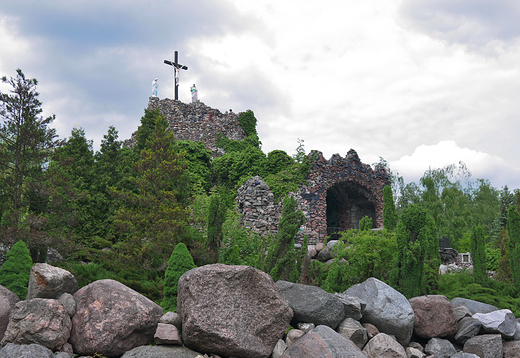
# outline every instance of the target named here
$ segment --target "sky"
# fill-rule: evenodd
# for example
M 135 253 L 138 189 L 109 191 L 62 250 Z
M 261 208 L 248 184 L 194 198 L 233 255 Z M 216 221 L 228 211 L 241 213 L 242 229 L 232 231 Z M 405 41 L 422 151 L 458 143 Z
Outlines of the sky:
M 44 115 L 56 114 L 53 126 L 61 138 L 67 138 L 74 127 L 82 127 L 97 150 L 110 125 L 118 130 L 120 139 L 126 139 L 137 129 L 152 92 L 152 81 L 158 77 L 160 98 L 172 98 L 172 67 L 163 63 L 164 59 L 173 60 L 173 51 L 179 51 L 179 63 L 189 67 L 180 74 L 179 100 L 191 102 L 190 88 L 195 82 L 201 102 L 223 112 L 253 110 L 258 121 L 257 128 L 264 152 L 280 149 L 295 154 L 299 139 L 304 140 L 305 151 L 320 150 L 327 159 L 335 153 L 345 156 L 349 149 L 355 149 L 364 163 L 373 164 L 384 158 L 407 182 L 416 181 L 428 170 L 464 162 L 475 179 L 488 179 L 497 190 L 506 185 L 511 189 L 520 187 L 520 2 L 516 0 L 324 0 L 319 2 L 306 0 L 153 0 L 80 0 L 72 1 L 0 0 L 0 76 L 14 77 L 18 67 L 29 77 L 37 79 Z M 5 93 L 9 88 L 0 83 L 0 90 Z

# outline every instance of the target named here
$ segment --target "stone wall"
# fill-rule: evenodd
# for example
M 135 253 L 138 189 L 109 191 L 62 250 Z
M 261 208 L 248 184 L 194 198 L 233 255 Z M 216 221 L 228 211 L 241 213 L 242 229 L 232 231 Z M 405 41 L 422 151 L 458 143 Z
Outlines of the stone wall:
M 178 100 L 164 99 L 161 100 L 157 97 L 150 97 L 147 110 L 153 110 L 157 109 L 169 122 L 169 129 L 174 131 L 176 139 L 180 140 L 199 141 L 203 141 L 207 149 L 211 151 L 214 157 L 224 154 L 222 149 L 217 147 L 215 143 L 218 134 L 221 133 L 226 137 L 233 140 L 243 140 L 246 136 L 245 132 L 239 124 L 238 119 L 238 115 L 231 111 L 223 114 L 217 109 L 212 108 L 206 105 L 202 102 L 190 103 L 184 103 Z M 136 132 L 134 132 L 131 138 L 123 142 L 124 146 L 132 148 L 136 142 Z
M 359 220 L 363 215 L 370 214 L 373 218 L 373 228 L 379 228 L 383 227 L 382 216 L 383 205 L 382 190 L 383 186 L 391 184 L 385 168 L 379 167 L 374 170 L 368 164 L 362 164 L 355 150 L 350 150 L 345 158 L 337 154 L 327 161 L 319 151 L 311 152 L 310 157 L 313 165 L 306 184 L 301 186 L 297 192 L 288 194 L 295 197 L 298 207 L 303 213 L 305 217 L 305 224 L 301 227 L 296 239 L 296 243 L 302 243 L 305 235 L 310 245 L 324 241 L 327 235 L 327 197 L 341 195 L 344 201 L 340 207 L 346 210 L 344 214 L 350 218 L 341 229 L 357 228 Z M 269 233 L 276 234 L 282 210 L 282 203 L 275 204 L 273 195 L 268 186 L 260 177 L 252 177 L 239 189 L 237 197 L 238 209 L 242 216 L 242 224 L 255 230 L 262 235 Z M 352 203 L 360 200 L 364 204 L 356 205 Z M 368 212 L 366 208 L 373 208 Z

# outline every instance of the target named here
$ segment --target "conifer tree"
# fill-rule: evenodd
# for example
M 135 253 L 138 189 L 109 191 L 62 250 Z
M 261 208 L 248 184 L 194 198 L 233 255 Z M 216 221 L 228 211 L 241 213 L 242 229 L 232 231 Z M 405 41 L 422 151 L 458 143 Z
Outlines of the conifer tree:
M 470 240 L 471 246 L 471 255 L 473 263 L 473 271 L 475 282 L 480 284 L 484 284 L 486 277 L 486 258 L 485 241 L 484 232 L 480 225 L 473 227 Z
M 215 194 L 210 197 L 210 202 L 208 212 L 208 230 L 207 232 L 210 250 L 213 262 L 216 262 L 218 259 L 218 249 L 222 241 L 222 226 L 225 220 L 226 212 L 226 208 L 225 204 L 221 198 L 218 194 Z
M 359 225 L 359 230 L 362 231 L 370 231 L 372 228 L 372 218 L 368 216 L 365 216 L 360 220 Z
M 388 230 L 395 230 L 397 224 L 398 218 L 397 212 L 395 206 L 395 202 L 394 204 L 392 189 L 390 185 L 386 185 L 383 190 L 383 201 L 384 205 L 383 210 L 383 226 Z
M 437 230 L 434 222 L 431 216 L 427 214 L 426 210 L 416 205 L 412 205 L 404 210 L 396 229 L 398 252 L 395 264 L 391 274 L 392 283 L 400 289 L 400 292 L 409 298 L 430 293 L 437 288 L 438 278 L 438 268 L 440 264 L 439 247 L 436 235 Z
M 518 211 L 514 205 L 511 205 L 508 210 L 507 229 L 508 234 L 509 238 L 509 246 L 510 264 L 512 275 L 514 285 L 517 291 L 520 291 L 520 215 Z
M 294 240 L 299 228 L 305 221 L 304 216 L 301 210 L 296 210 L 296 200 L 292 197 L 286 197 L 283 203 L 282 216 L 279 225 L 279 229 L 274 242 L 270 248 L 265 263 L 265 271 L 269 273 L 275 281 L 280 279 L 295 282 L 299 279 L 300 265 L 303 263 L 298 260 L 298 254 L 294 248 Z
M 180 243 L 175 246 L 168 263 L 168 267 L 165 274 L 163 290 L 164 297 L 162 302 L 162 306 L 165 311 L 175 311 L 177 306 L 178 281 L 181 276 L 188 271 L 197 267 L 194 263 L 193 259 L 184 243 Z
M 13 245 L 8 253 L 7 253 L 5 262 L 0 269 L 0 284 L 17 294 L 21 300 L 25 299 L 27 294 L 31 268 L 33 264 L 29 251 L 25 243 L 21 240 Z

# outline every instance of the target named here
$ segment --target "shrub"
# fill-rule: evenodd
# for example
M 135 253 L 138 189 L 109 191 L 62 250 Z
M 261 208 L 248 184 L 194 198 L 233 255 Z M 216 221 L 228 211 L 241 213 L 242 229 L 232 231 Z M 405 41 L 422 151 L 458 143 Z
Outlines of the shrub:
M 164 297 L 161 305 L 165 311 L 175 311 L 177 306 L 178 280 L 184 273 L 196 267 L 194 263 L 193 259 L 184 243 L 178 243 L 173 251 L 168 263 L 168 267 L 165 274 L 163 291 Z
M 25 243 L 20 240 L 12 246 L 6 257 L 6 261 L 0 269 L 0 284 L 17 294 L 21 300 L 25 299 L 27 294 L 31 268 L 33 264 L 29 251 Z

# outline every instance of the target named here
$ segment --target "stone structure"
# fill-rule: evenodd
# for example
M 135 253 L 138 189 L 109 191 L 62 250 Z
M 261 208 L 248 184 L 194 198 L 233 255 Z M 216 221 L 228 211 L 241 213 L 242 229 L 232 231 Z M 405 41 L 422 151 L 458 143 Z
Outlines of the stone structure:
M 356 152 L 351 149 L 345 158 L 336 153 L 328 162 L 320 151 L 314 151 L 309 154 L 313 165 L 306 184 L 301 186 L 296 193 L 291 193 L 296 199 L 299 208 L 305 214 L 305 224 L 301 227 L 296 239 L 296 243 L 301 243 L 306 235 L 310 244 L 315 244 L 324 240 L 326 236 L 334 232 L 346 230 L 359 227 L 359 220 L 366 215 L 373 219 L 373 228 L 379 228 L 383 226 L 382 217 L 383 205 L 382 190 L 384 186 L 390 184 L 389 176 L 384 168 L 378 167 L 374 170 L 368 165 L 361 162 Z M 262 235 L 269 233 L 276 233 L 282 209 L 282 203 L 275 204 L 273 195 L 268 186 L 260 177 L 252 177 L 238 191 L 237 199 L 239 211 L 242 215 L 242 224 L 254 229 Z
M 207 149 L 211 151 L 214 157 L 224 154 L 224 151 L 216 146 L 216 140 L 219 133 L 228 138 L 234 140 L 242 140 L 247 136 L 238 121 L 239 115 L 232 112 L 221 113 L 218 109 L 211 108 L 202 102 L 188 103 L 184 103 L 178 100 L 173 100 L 165 98 L 161 100 L 157 97 L 150 97 L 147 110 L 158 110 L 168 120 L 169 124 L 168 129 L 174 131 L 176 139 L 193 141 L 197 142 L 202 141 L 205 143 Z M 136 132 L 134 132 L 131 138 L 125 141 L 123 145 L 132 148 L 136 142 Z

